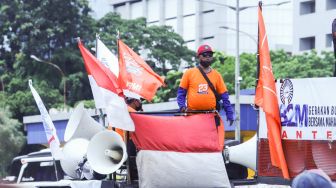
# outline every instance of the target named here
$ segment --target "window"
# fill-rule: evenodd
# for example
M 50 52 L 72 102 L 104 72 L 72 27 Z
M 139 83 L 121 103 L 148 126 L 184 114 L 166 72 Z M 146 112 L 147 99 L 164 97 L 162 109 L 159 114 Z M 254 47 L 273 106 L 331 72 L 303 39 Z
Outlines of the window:
M 194 40 L 195 40 L 196 36 L 195 35 L 195 27 L 196 23 L 195 16 L 187 16 L 189 17 L 184 17 L 183 20 L 183 37 L 185 41 Z M 189 46 L 188 44 L 187 46 Z
M 165 18 L 168 19 L 166 18 L 176 17 L 177 15 L 177 7 L 179 2 L 176 0 L 171 0 L 163 2 L 165 3 L 164 8 L 165 6 Z
M 315 12 L 315 0 L 311 0 L 313 1 L 305 1 L 300 3 L 300 15 L 310 14 Z
M 213 36 L 215 33 L 214 27 L 216 26 L 216 19 L 214 11 L 213 10 L 211 11 L 202 12 L 204 13 L 201 15 L 202 23 L 202 37 L 209 36 Z
M 315 47 L 315 37 L 307 37 L 305 38 L 300 38 L 300 51 L 309 50 L 314 49 Z
M 336 9 L 336 0 L 327 0 L 326 3 L 326 10 Z
M 135 19 L 141 17 L 143 17 L 144 16 L 143 11 L 142 2 L 140 1 L 134 1 L 136 2 L 132 2 L 130 7 L 131 11 L 130 9 L 131 13 L 131 19 Z
M 160 16 L 160 5 L 158 0 L 150 0 L 152 1 L 148 1 L 147 4 L 148 8 L 146 9 L 148 10 L 147 15 L 147 22 L 151 23 L 152 22 L 159 20 Z
M 326 47 L 331 47 L 333 42 L 332 41 L 332 34 L 326 34 Z

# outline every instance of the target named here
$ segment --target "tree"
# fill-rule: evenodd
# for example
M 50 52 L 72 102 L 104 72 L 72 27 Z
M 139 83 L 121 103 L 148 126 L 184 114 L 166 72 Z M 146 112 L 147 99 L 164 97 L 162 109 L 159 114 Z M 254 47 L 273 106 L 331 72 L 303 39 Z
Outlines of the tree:
M 151 66 L 156 73 L 166 76 L 169 70 L 177 70 L 182 62 L 183 61 L 191 65 L 194 61 L 194 52 L 188 49 L 184 44 L 182 37 L 175 33 L 170 26 L 147 26 L 145 18 L 140 18 L 132 20 L 128 20 L 122 19 L 118 14 L 110 13 L 97 22 L 97 27 L 99 31 L 101 39 L 116 55 L 117 49 L 117 32 L 119 31 L 121 39 L 138 54 L 142 54 L 147 63 Z
M 0 66 L 4 71 L 2 76 L 8 101 L 7 104 L 12 112 L 14 112 L 14 117 L 21 120 L 23 114 L 28 115 L 35 112 L 36 107 L 33 100 L 29 99 L 31 96 L 28 87 L 28 78 L 32 79 L 37 88 L 46 88 L 41 92 L 49 95 L 44 98 L 47 107 L 54 107 L 61 106 L 63 94 L 68 96 L 68 104 L 72 105 L 79 100 L 92 98 L 86 74 L 80 74 L 80 72 L 85 72 L 75 37 L 80 37 L 93 40 L 94 20 L 89 14 L 88 1 L 77 0 L 61 1 L 63 0 L 48 1 L 38 0 L 34 1 L 22 0 L 2 0 L 0 7 L 0 23 L 2 23 L 0 30 L 2 37 L 0 37 L 0 58 L 2 62 Z M 57 65 L 64 73 L 66 78 L 49 65 L 35 61 L 30 58 L 32 54 L 44 60 Z M 63 88 L 66 81 L 70 88 L 66 90 L 75 92 L 63 93 Z
M 182 73 L 181 71 L 171 70 L 167 72 L 167 75 L 165 79 L 166 86 L 160 88 L 153 99 L 152 103 L 164 102 L 168 101 L 171 98 L 176 98 L 177 90 L 181 81 Z
M 333 75 L 333 70 L 334 62 L 333 54 L 330 52 L 323 52 L 319 55 L 314 49 L 313 51 L 299 55 L 290 56 L 283 51 L 272 52 L 271 55 L 275 76 L 277 79 L 282 78 L 303 78 L 324 77 L 329 77 Z
M 317 54 L 316 51 L 313 51 L 299 55 L 293 55 L 289 54 L 282 50 L 277 51 L 272 51 L 270 52 L 273 70 L 274 75 L 276 79 L 293 78 L 301 78 L 324 77 L 329 77 L 333 75 L 334 58 L 332 52 L 322 52 L 321 54 Z M 222 75 L 228 88 L 229 93 L 234 95 L 235 67 L 235 60 L 233 56 L 229 56 L 221 52 L 216 52 L 214 55 L 214 62 L 213 67 L 217 69 Z M 254 89 L 256 85 L 256 71 L 257 63 L 256 54 L 241 53 L 240 58 L 240 76 L 242 77 L 242 81 L 240 83 L 240 89 L 247 89 L 249 88 Z
M 16 120 L 12 119 L 8 109 L 1 107 L 0 108 L 0 141 L 1 145 L 0 150 L 0 177 L 2 177 L 6 175 L 6 171 L 10 162 L 15 155 L 19 152 L 24 142 L 24 137 L 20 129 L 21 124 Z M 1 93 L 0 95 L 1 101 L 5 99 L 3 95 Z

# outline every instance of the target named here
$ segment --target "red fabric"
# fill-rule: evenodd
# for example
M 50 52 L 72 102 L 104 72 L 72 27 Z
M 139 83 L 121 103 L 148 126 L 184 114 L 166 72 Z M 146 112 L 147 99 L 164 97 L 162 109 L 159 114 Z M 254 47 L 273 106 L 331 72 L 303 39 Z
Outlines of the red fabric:
M 83 45 L 79 40 L 78 45 L 83 58 L 86 70 L 88 74 L 88 75 L 92 75 L 96 82 L 98 86 L 99 86 L 119 95 L 124 95 L 122 94 L 122 90 L 118 85 L 116 76 L 106 67 L 101 63 L 100 63 L 98 59 L 89 52 Z
M 155 94 L 157 89 L 164 84 L 164 79 L 157 75 L 145 61 L 124 43 L 120 40 L 118 41 L 119 57 L 119 66 L 120 70 L 119 75 L 119 81 L 124 89 L 128 89 L 130 91 L 138 94 L 142 97 L 149 101 L 151 101 Z
M 273 75 L 272 68 L 269 51 L 268 44 L 263 17 L 259 6 L 258 14 L 259 38 L 258 46 L 259 50 L 260 70 L 258 83 L 256 91 L 255 104 L 263 108 L 264 113 L 265 111 L 268 132 L 268 136 L 270 153 L 272 164 L 273 165 L 280 168 L 284 177 L 289 179 L 289 175 L 286 160 L 284 156 L 280 135 L 281 129 L 279 107 L 277 97 L 275 84 L 275 80 Z
M 160 116 L 137 114 L 131 113 L 131 117 L 133 120 L 136 127 L 135 132 L 131 135 L 133 141 L 138 149 L 143 150 L 175 151 L 180 152 L 217 152 L 222 150 L 218 138 L 217 130 L 214 119 L 214 114 L 200 114 L 188 116 Z

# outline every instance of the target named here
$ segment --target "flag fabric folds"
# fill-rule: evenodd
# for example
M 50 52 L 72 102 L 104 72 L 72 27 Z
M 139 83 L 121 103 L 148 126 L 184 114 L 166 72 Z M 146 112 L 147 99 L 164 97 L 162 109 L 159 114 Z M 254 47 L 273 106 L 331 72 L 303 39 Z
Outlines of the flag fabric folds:
M 146 100 L 151 101 L 155 94 L 157 89 L 164 84 L 164 79 L 157 75 L 144 60 L 124 43 L 120 40 L 118 40 L 119 60 L 119 65 L 120 73 L 118 78 L 122 88 L 127 89 L 128 91 L 136 93 Z
M 227 174 L 222 154 L 222 149 L 219 139 L 220 131 L 225 131 L 216 127 L 214 118 L 214 114 L 201 114 L 186 116 L 149 115 L 132 113 L 131 116 L 137 128 L 131 137 L 136 146 L 140 150 L 137 154 L 136 159 L 139 177 L 139 187 L 230 187 L 230 183 Z
M 96 40 L 96 47 L 97 59 L 107 67 L 108 67 L 111 72 L 118 78 L 119 76 L 119 64 L 118 59 L 106 46 L 98 37 Z M 130 97 L 134 98 L 139 99 L 142 97 L 136 93 L 128 91 L 130 90 L 123 88 L 123 92 L 126 97 Z M 96 92 L 97 98 L 94 93 L 94 97 L 97 109 L 98 108 L 102 108 L 100 104 L 99 105 L 100 99 L 102 97 L 100 97 L 98 92 Z
M 112 124 L 112 126 L 121 129 L 130 131 L 134 131 L 134 124 L 131 118 L 127 109 L 127 106 L 124 100 L 122 89 L 120 88 L 116 77 L 109 69 L 99 62 L 97 58 L 90 53 L 83 45 L 79 40 L 78 44 L 84 61 L 85 67 L 89 77 L 90 83 L 95 83 L 97 87 L 92 88 L 93 93 L 98 92 L 102 93 L 102 99 L 101 97 L 103 107 L 106 111 L 108 122 Z
M 276 91 L 275 80 L 273 75 L 267 38 L 261 7 L 259 6 L 258 14 L 259 42 L 258 40 L 259 60 L 259 75 L 255 98 L 255 104 L 262 108 L 265 113 L 267 125 L 270 153 L 272 164 L 273 165 L 281 169 L 284 178 L 289 179 L 288 169 L 282 146 L 281 137 L 281 127 L 279 107 L 277 97 Z
M 44 129 L 46 134 L 47 139 L 52 155 L 54 159 L 59 159 L 63 158 L 63 154 L 60 148 L 60 142 L 57 135 L 55 127 L 43 102 L 39 95 L 33 86 L 31 80 L 29 80 L 29 86 L 31 91 L 39 110 L 40 111 Z
M 114 76 L 118 77 L 119 73 L 119 68 L 118 61 L 117 57 L 113 54 L 109 50 L 102 42 L 102 41 L 97 38 L 97 45 L 96 49 L 97 53 L 97 58 L 99 62 L 100 62 L 111 71 L 114 75 Z M 92 75 L 88 74 L 90 84 L 95 104 L 96 108 L 100 109 L 105 108 L 104 94 L 102 92 L 96 82 L 93 78 Z
M 99 38 L 95 39 L 97 40 L 97 59 L 103 64 L 107 67 L 108 67 L 111 72 L 118 78 L 119 74 L 119 68 L 118 59 L 106 46 Z

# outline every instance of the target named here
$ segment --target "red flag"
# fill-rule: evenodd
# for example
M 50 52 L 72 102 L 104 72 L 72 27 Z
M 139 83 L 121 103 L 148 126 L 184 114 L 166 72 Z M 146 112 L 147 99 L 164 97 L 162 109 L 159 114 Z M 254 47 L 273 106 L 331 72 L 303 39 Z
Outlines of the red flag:
M 223 146 L 221 146 L 219 136 L 223 137 L 224 130 L 217 130 L 214 119 L 215 114 L 198 114 L 187 116 L 174 116 L 174 114 L 154 115 L 136 114 L 131 112 L 131 116 L 136 126 L 136 131 L 131 134 L 132 140 L 139 150 L 136 157 L 139 177 L 139 187 L 230 187 L 230 185 L 225 166 L 222 154 Z
M 149 101 L 151 101 L 155 94 L 157 89 L 164 84 L 164 79 L 162 78 L 153 71 L 142 58 L 138 55 L 124 43 L 120 40 L 118 41 L 119 57 L 119 70 L 120 68 L 119 76 L 119 80 L 121 85 L 123 89 L 126 89 L 137 94 Z
M 116 77 L 110 70 L 97 60 L 97 58 L 90 53 L 82 44 L 81 42 L 77 42 L 80 49 L 89 78 L 91 83 L 95 83 L 96 87 L 92 88 L 92 92 L 100 92 L 102 95 L 103 104 L 105 104 L 105 108 L 108 120 L 114 127 L 130 131 L 134 131 L 134 124 L 130 116 L 128 111 L 127 106 L 124 100 L 122 90 L 119 86 Z
M 263 108 L 264 113 L 265 111 L 268 132 L 268 136 L 270 152 L 272 164 L 273 165 L 281 169 L 282 173 L 285 178 L 289 179 L 288 167 L 284 155 L 281 140 L 281 126 L 279 108 L 277 97 L 275 84 L 275 80 L 273 74 L 268 45 L 268 42 L 265 27 L 261 9 L 259 5 L 258 16 L 259 38 L 258 44 L 259 54 L 259 61 L 260 65 L 259 70 L 259 78 L 256 90 L 255 100 L 255 104 Z
M 135 132 L 132 135 L 132 139 L 139 150 L 145 150 L 173 151 L 182 152 L 218 152 L 222 150 L 224 146 L 221 146 L 219 136 L 224 136 L 219 133 L 214 123 L 214 118 L 215 114 L 200 114 L 188 116 L 166 116 L 135 114 L 130 114 L 137 128 Z

